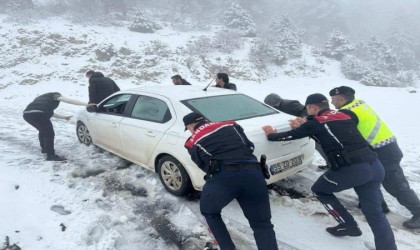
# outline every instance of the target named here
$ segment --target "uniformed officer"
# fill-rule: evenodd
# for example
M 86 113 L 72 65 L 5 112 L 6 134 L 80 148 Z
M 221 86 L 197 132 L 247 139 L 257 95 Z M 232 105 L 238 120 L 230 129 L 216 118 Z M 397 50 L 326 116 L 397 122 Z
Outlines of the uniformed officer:
M 400 162 L 403 156 L 402 152 L 399 147 L 396 139 L 392 132 L 382 119 L 378 116 L 372 108 L 366 104 L 363 100 L 355 99 L 355 90 L 346 86 L 342 86 L 332 89 L 329 94 L 332 98 L 331 102 L 335 107 L 343 112 L 350 110 L 354 114 L 353 118 L 357 123 L 357 128 L 372 147 L 377 154 L 379 159 L 384 167 L 385 171 L 385 177 L 382 183 L 386 191 L 397 199 L 399 203 L 407 208 L 412 213 L 413 217 L 402 224 L 409 229 L 420 228 L 420 201 L 415 192 L 411 189 L 400 165 Z
M 221 217 L 221 210 L 235 198 L 241 207 L 252 228 L 258 249 L 263 250 L 271 250 L 278 249 L 275 234 L 271 220 L 271 211 L 266 183 L 261 168 L 255 155 L 253 155 L 254 145 L 246 136 L 241 126 L 232 121 L 220 122 L 209 122 L 201 114 L 193 112 L 183 118 L 186 129 L 192 133 L 185 145 L 192 159 L 206 174 L 206 182 L 203 188 L 200 199 L 200 209 L 221 249 L 236 249 L 234 244 Z
M 384 177 L 384 170 L 376 155 L 370 148 L 367 142 L 358 131 L 354 122 L 349 115 L 341 112 L 330 110 L 327 98 L 321 94 L 313 94 L 308 96 L 305 105 L 309 115 L 306 123 L 300 124 L 296 120 L 291 120 L 292 131 L 278 133 L 270 126 L 263 127 L 268 139 L 272 141 L 285 141 L 298 139 L 309 136 L 319 142 L 327 155 L 332 168 L 325 173 L 312 185 L 312 190 L 319 201 L 324 205 L 327 210 L 336 220 L 339 224 L 334 227 L 326 228 L 327 232 L 334 236 L 358 236 L 362 234 L 355 220 L 339 201 L 333 193 L 354 188 L 359 198 L 363 212 L 374 234 L 376 249 L 385 250 L 392 250 L 397 249 L 393 233 L 389 224 L 381 208 L 382 195 L 380 191 L 380 185 Z

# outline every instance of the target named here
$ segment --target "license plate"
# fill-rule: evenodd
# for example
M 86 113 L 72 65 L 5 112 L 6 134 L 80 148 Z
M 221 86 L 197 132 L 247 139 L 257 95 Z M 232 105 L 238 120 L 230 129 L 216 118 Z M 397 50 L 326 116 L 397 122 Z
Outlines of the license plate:
M 297 156 L 288 160 L 273 164 L 274 165 L 270 165 L 270 171 L 271 175 L 273 175 L 286 171 L 290 169 L 298 166 L 302 164 L 303 162 L 304 156 L 303 154 L 298 156 Z

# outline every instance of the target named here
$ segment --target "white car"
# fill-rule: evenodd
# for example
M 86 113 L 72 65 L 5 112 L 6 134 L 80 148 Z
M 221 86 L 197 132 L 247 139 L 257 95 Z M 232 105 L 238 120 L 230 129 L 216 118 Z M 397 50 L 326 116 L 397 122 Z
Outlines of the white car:
M 204 172 L 195 165 L 184 146 L 185 142 L 190 135 L 190 131 L 185 131 L 182 119 L 185 115 L 193 111 L 201 113 L 210 121 L 221 121 L 234 120 L 243 127 L 247 136 L 255 145 L 254 153 L 258 158 L 264 153 L 267 157 L 267 163 L 271 177 L 266 181 L 269 184 L 289 176 L 301 170 L 311 164 L 314 156 L 315 142 L 308 138 L 285 142 L 272 142 L 268 141 L 262 129 L 263 125 L 271 125 L 280 132 L 290 130 L 288 123 L 289 115 L 283 114 L 277 110 L 248 96 L 238 92 L 219 88 L 211 87 L 206 90 L 195 86 L 159 86 L 141 87 L 115 93 L 96 106 L 89 107 L 79 113 L 76 130 L 79 141 L 87 145 L 92 143 L 127 160 L 147 169 L 157 172 L 165 188 L 171 193 L 178 196 L 185 195 L 193 189 L 201 190 L 204 183 Z

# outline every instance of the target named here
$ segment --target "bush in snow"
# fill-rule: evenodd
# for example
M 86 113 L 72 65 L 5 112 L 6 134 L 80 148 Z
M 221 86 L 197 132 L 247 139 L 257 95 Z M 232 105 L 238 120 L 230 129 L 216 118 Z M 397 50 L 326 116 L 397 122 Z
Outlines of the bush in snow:
M 364 75 L 362 79 L 360 81 L 361 83 L 367 86 L 379 86 L 386 87 L 399 86 L 399 82 L 394 79 L 388 75 L 378 71 L 374 71 L 376 72 L 369 72 L 368 74 Z
M 328 40 L 325 42 L 323 54 L 327 57 L 332 58 L 337 60 L 341 60 L 345 54 L 355 49 L 354 45 L 349 42 L 348 38 L 341 33 L 338 29 L 335 29 L 329 36 Z
M 255 27 L 255 23 L 251 16 L 246 10 L 241 7 L 239 3 L 235 0 L 232 4 L 227 10 L 224 14 L 224 19 L 227 27 L 233 29 L 240 31 L 245 36 L 251 37 L 255 37 L 256 36 Z
M 141 11 L 137 9 L 134 12 L 130 13 L 129 18 L 131 23 L 129 27 L 129 30 L 136 32 L 145 33 L 153 33 L 153 32 L 162 28 L 160 25 L 145 17 L 145 14 Z
M 171 51 L 168 45 L 161 41 L 157 40 L 152 40 L 148 46 L 144 49 L 144 54 L 147 55 L 156 55 L 162 57 L 169 57 L 169 56 L 171 53 Z
M 188 41 L 185 49 L 187 54 L 191 55 L 204 56 L 215 50 L 212 45 L 212 40 L 210 37 L 206 36 L 201 36 L 197 38 L 198 39 Z
M 414 86 L 417 79 L 418 78 L 416 73 L 413 71 L 401 71 L 397 74 L 396 79 L 399 83 L 400 86 L 405 87 L 410 86 Z
M 242 46 L 241 38 L 241 34 L 237 32 L 231 31 L 218 31 L 214 36 L 212 40 L 212 46 L 219 51 L 225 53 L 230 53 L 237 49 L 241 48 Z
M 351 80 L 360 80 L 362 79 L 364 75 L 368 74 L 371 70 L 369 68 L 366 63 L 362 62 L 361 60 L 354 56 L 348 55 L 349 56 L 345 56 L 341 62 L 341 71 L 344 75 L 347 78 Z
M 114 52 L 114 48 L 112 44 L 106 44 L 101 46 L 95 50 L 96 59 L 99 61 L 110 61 L 111 59 L 116 53 Z

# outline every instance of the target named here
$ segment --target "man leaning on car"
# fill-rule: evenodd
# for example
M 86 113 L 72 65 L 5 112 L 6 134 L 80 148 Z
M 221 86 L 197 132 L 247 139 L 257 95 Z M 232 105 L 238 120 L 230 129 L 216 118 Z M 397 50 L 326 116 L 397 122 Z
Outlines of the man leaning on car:
M 253 153 L 254 145 L 246 136 L 241 126 L 233 121 L 219 122 L 209 122 L 201 114 L 193 112 L 183 117 L 185 128 L 192 133 L 185 145 L 192 159 L 206 174 L 206 182 L 203 188 L 200 199 L 200 209 L 221 249 L 236 249 L 234 244 L 221 217 L 221 210 L 234 199 L 238 201 L 254 233 L 256 243 L 259 250 L 278 250 L 275 234 L 271 220 L 271 211 L 266 183 L 260 166 L 256 157 Z

